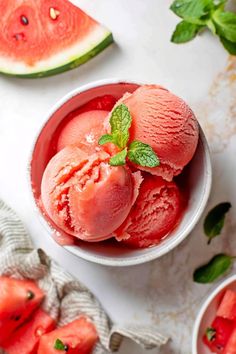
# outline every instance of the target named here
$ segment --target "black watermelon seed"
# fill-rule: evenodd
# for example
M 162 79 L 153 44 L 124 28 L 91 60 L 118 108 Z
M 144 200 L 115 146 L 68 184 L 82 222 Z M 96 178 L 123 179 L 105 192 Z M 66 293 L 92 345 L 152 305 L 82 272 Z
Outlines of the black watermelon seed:
M 28 25 L 29 23 L 29 22 L 28 18 L 24 15 L 22 15 L 20 19 L 23 26 L 24 25 Z
M 35 294 L 30 290 L 28 290 L 27 293 L 27 298 L 28 300 L 32 300 L 35 296 Z
M 21 317 L 21 315 L 12 315 L 10 318 L 10 319 L 15 321 L 19 321 Z

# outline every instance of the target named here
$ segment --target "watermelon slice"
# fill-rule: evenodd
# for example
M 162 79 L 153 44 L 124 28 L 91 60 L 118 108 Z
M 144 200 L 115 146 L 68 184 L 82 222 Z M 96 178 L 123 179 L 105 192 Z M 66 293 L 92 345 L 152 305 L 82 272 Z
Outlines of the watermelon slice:
M 42 336 L 39 345 L 38 354 L 57 354 L 61 353 L 74 354 L 90 354 L 97 340 L 97 333 L 95 328 L 91 321 L 85 317 L 81 317 L 65 326 L 57 329 L 49 333 Z
M 0 345 L 8 339 L 12 334 L 14 330 L 25 322 L 32 313 L 40 304 L 43 300 L 44 296 L 43 292 L 39 289 L 33 281 L 25 280 L 19 280 L 11 278 L 5 277 L 0 277 Z
M 76 67 L 84 63 L 97 54 L 110 44 L 113 40 L 111 32 L 97 22 L 77 7 L 67 0 L 0 0 L 0 11 L 1 15 L 0 28 L 0 72 L 10 75 L 26 77 L 38 77 L 56 74 Z
M 6 342 L 2 344 L 2 348 L 9 354 L 33 354 L 37 352 L 39 341 L 42 335 L 51 331 L 55 328 L 55 322 L 47 313 L 40 309 L 38 309 L 30 320 L 23 325 L 18 328 Z
M 208 346 L 211 351 L 218 354 L 223 353 L 224 349 L 225 348 L 232 333 L 235 325 L 233 321 L 228 320 L 221 317 L 216 317 L 211 326 L 211 327 L 207 328 L 203 339 L 204 343 Z M 236 354 L 236 352 L 233 353 Z
M 217 316 L 220 316 L 231 320 L 235 320 L 236 318 L 236 292 L 232 291 L 233 290 L 228 289 L 225 293 L 217 312 Z

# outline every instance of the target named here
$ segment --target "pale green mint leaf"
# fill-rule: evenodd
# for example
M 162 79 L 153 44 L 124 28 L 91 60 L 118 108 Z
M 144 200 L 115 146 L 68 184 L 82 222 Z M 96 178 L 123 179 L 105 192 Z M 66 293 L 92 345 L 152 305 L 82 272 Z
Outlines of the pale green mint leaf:
M 196 269 L 193 275 L 193 280 L 196 282 L 205 284 L 206 283 L 211 283 L 213 282 L 221 276 L 223 275 L 232 267 L 233 263 L 233 257 L 223 254 L 219 254 L 215 256 L 214 256 L 208 263 Z
M 124 133 L 120 132 L 117 131 L 112 134 L 114 143 L 121 149 L 122 149 L 127 146 L 127 144 L 129 140 L 129 134 L 128 130 L 127 132 L 122 132 Z
M 112 166 L 119 166 L 124 165 L 126 164 L 127 148 L 125 148 L 125 149 L 115 155 L 109 160 L 109 164 Z
M 207 15 L 213 8 L 214 10 L 214 5 L 213 0 L 175 0 L 172 4 L 170 8 L 175 14 L 189 22 L 191 22 L 194 20 L 201 19 L 201 17 Z
M 62 351 L 66 350 L 65 349 L 65 345 L 60 339 L 56 339 L 55 343 L 54 344 L 54 349 Z
M 115 108 L 112 112 L 110 120 L 111 129 L 111 133 L 118 147 L 122 149 L 127 145 L 129 138 L 129 129 L 131 125 L 132 119 L 132 118 L 129 111 L 127 106 L 123 104 L 121 104 L 116 107 Z
M 184 21 L 181 21 L 176 27 L 176 28 L 172 36 L 171 41 L 176 44 L 183 43 L 187 42 L 191 40 L 196 36 L 198 32 L 202 27 L 203 26 L 201 26 Z
M 227 214 L 231 207 L 231 204 L 228 202 L 224 202 L 217 205 L 212 209 L 210 210 L 205 219 L 204 224 L 204 230 L 205 234 L 208 238 L 209 239 L 208 244 L 210 243 L 212 239 L 220 234 L 223 228 L 226 214 Z
M 113 136 L 109 134 L 106 134 L 104 135 L 100 138 L 98 142 L 100 146 L 101 145 L 108 143 L 113 143 L 114 141 Z
M 235 43 L 236 41 L 236 13 L 230 12 L 224 12 L 220 10 L 218 10 L 214 12 L 213 17 L 214 22 L 216 26 L 217 32 L 218 35 L 219 33 L 219 36 L 224 38 L 231 42 Z
M 226 39 L 222 37 L 220 37 L 221 42 L 226 50 L 230 53 L 229 54 L 236 56 L 236 43 L 231 42 Z
M 134 141 L 130 144 L 128 152 L 128 158 L 134 163 L 144 167 L 151 167 L 151 168 L 159 166 L 160 162 L 157 156 L 151 147 L 147 144 L 145 144 L 139 141 Z
M 216 27 L 213 21 L 211 20 L 213 19 L 209 19 L 206 23 L 207 26 L 213 34 L 216 34 Z

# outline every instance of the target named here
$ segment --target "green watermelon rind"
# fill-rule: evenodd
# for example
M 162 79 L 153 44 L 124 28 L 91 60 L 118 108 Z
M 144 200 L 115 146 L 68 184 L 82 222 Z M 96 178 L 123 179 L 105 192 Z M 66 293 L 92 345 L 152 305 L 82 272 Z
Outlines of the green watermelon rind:
M 22 78 L 41 78 L 51 76 L 62 73 L 66 71 L 71 70 L 85 63 L 97 55 L 101 52 L 111 44 L 113 43 L 113 36 L 111 32 L 107 30 L 104 30 L 104 37 L 99 42 L 94 44 L 87 52 L 75 54 L 73 58 L 69 58 L 66 63 L 59 66 L 57 66 L 48 69 L 45 64 L 45 69 L 37 71 L 37 64 L 34 68 L 33 72 L 26 73 L 22 73 L 12 72 L 7 70 L 0 67 L 0 74 L 3 74 L 7 76 Z

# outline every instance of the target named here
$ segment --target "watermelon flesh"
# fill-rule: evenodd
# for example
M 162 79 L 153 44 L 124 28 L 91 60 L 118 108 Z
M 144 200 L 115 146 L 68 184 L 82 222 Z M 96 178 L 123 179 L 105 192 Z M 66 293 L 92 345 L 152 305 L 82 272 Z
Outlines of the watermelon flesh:
M 9 338 L 11 338 L 13 331 L 25 322 L 33 312 L 41 303 L 44 297 L 42 290 L 38 288 L 36 284 L 32 281 L 28 280 L 19 280 L 7 277 L 0 277 L 0 345 L 5 342 Z
M 42 335 L 51 331 L 55 328 L 55 322 L 47 313 L 40 309 L 38 309 L 33 315 L 31 319 L 16 330 L 6 342 L 2 344 L 2 348 L 9 354 L 33 354 L 37 352 L 39 341 Z
M 85 317 L 81 317 L 65 326 L 57 329 L 49 333 L 42 336 L 39 343 L 38 354 L 56 354 L 60 353 L 75 354 L 90 354 L 98 338 L 96 330 L 94 326 L 90 320 Z M 60 349 L 55 349 L 60 344 Z
M 79 65 L 91 58 L 112 42 L 112 34 L 104 27 L 77 7 L 67 0 L 0 0 L 0 11 L 1 15 L 0 30 L 0 72 L 14 75 L 27 76 L 31 77 L 49 75 L 70 69 Z
M 209 327 L 216 332 L 215 333 L 213 337 L 212 335 L 212 339 L 209 339 L 206 334 L 203 339 L 204 342 L 209 348 L 213 353 L 221 354 L 224 350 L 233 331 L 235 326 L 234 322 L 227 319 L 225 319 L 221 317 L 216 317 L 212 323 L 213 324 Z
M 231 339 L 229 339 L 224 351 L 223 350 L 223 354 L 236 354 L 236 329 L 234 329 L 234 330 L 230 338 Z
M 226 318 L 231 320 L 235 320 L 236 318 L 236 292 L 232 291 L 233 290 L 228 289 L 225 293 L 217 312 L 217 316 L 222 316 L 220 317 Z

